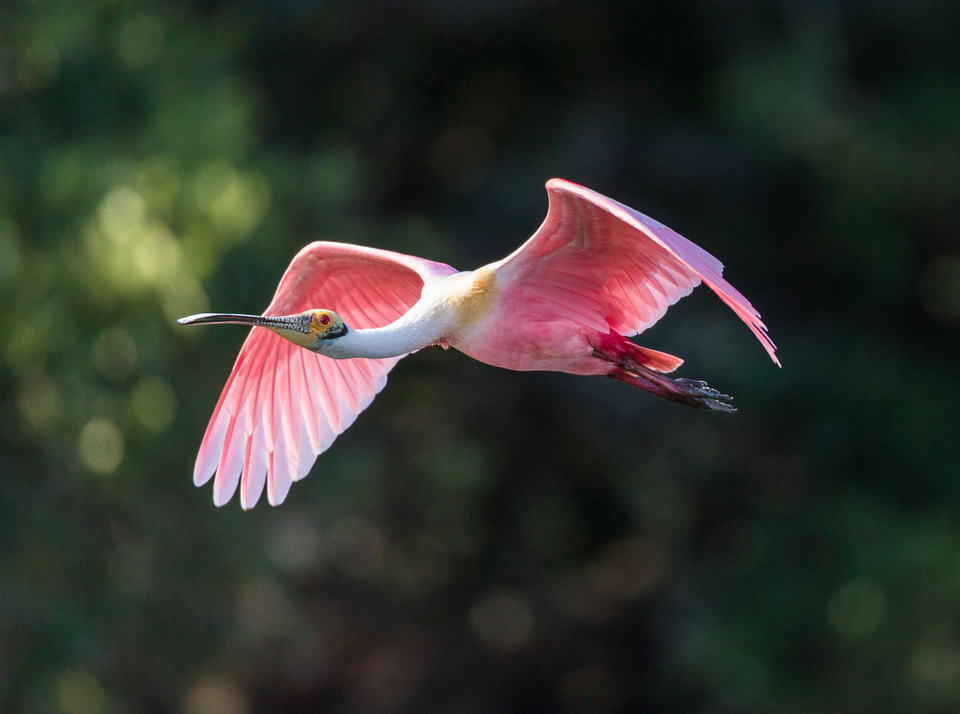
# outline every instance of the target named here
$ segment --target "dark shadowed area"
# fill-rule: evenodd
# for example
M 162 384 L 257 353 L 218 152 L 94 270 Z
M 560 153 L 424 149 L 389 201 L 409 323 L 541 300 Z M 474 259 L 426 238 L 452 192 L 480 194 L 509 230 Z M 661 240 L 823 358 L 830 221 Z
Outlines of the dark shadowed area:
M 541 1 L 367 3 L 11 0 L 0 15 L 0 711 L 62 714 L 324 712 L 562 713 L 953 712 L 960 709 L 960 182 L 960 8 L 956 2 L 556 3 Z M 705 288 L 680 303 L 639 342 L 686 358 L 679 376 L 699 378 L 736 397 L 736 415 L 696 412 L 608 380 L 496 370 L 451 351 L 427 349 L 399 363 L 383 393 L 276 508 L 213 507 L 210 490 L 190 483 L 196 447 L 247 330 L 237 327 L 181 328 L 175 318 L 207 310 L 260 313 L 293 255 L 311 239 L 337 240 L 392 249 L 472 268 L 508 254 L 536 229 L 546 212 L 545 180 L 557 176 L 584 184 L 665 222 L 724 261 L 727 276 L 763 313 L 784 366 L 777 370 L 739 319 Z

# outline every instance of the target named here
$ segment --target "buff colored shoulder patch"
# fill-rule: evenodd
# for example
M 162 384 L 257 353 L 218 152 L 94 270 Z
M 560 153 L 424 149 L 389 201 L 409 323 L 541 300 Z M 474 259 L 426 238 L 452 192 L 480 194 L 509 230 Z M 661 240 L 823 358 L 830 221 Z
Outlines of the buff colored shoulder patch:
M 493 270 L 486 268 L 480 268 L 475 272 L 472 283 L 466 290 L 453 298 L 452 302 L 458 314 L 458 321 L 462 327 L 467 327 L 484 316 L 492 306 L 499 291 L 499 283 Z

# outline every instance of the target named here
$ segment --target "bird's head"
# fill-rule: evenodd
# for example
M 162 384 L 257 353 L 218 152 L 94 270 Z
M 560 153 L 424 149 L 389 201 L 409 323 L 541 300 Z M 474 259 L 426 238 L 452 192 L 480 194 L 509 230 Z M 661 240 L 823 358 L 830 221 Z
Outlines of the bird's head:
M 247 324 L 266 328 L 297 345 L 315 351 L 319 350 L 326 341 L 335 339 L 346 334 L 349 330 L 340 316 L 330 310 L 312 309 L 286 316 L 262 316 L 222 313 L 204 313 L 178 319 L 178 323 L 186 325 L 203 324 Z

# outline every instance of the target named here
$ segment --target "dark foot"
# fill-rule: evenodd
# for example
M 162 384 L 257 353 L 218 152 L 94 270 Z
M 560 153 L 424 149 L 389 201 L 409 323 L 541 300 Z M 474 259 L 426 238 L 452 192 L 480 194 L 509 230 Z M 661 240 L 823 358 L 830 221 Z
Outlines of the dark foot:
M 698 408 L 733 413 L 736 409 L 731 403 L 733 398 L 710 387 L 704 381 L 680 378 L 672 381 L 674 386 L 678 390 L 676 398 L 666 397 L 669 399 Z
M 632 365 L 629 371 L 620 369 L 610 373 L 609 377 L 649 392 L 667 400 L 696 408 L 731 413 L 737 410 L 731 405 L 732 397 L 710 387 L 703 381 L 683 378 L 672 379 L 662 374 L 639 365 Z

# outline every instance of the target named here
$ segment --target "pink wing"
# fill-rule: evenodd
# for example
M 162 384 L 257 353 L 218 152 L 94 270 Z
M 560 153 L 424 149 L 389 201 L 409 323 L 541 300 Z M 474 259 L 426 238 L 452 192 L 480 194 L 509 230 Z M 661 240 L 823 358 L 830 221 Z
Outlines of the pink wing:
M 214 411 L 201 445 L 194 470 L 194 483 L 204 485 L 216 471 L 213 493 L 215 505 L 224 505 L 240 485 L 241 506 L 246 510 L 256 505 L 266 483 L 269 503 L 276 506 L 285 499 L 292 482 L 306 476 L 319 454 L 329 447 L 386 384 L 387 374 L 400 358 L 334 360 L 300 348 L 266 329 L 255 327 L 247 337 Z M 305 247 L 291 262 L 265 315 L 284 315 L 314 308 L 333 309 L 351 327 L 362 329 L 387 325 L 402 315 L 419 299 L 424 283 L 457 271 L 447 265 L 384 250 L 327 242 L 315 242 Z
M 745 322 L 778 366 L 775 348 L 759 315 L 746 298 L 722 277 L 723 265 L 710 254 L 662 224 L 622 204 L 569 181 L 554 178 L 546 183 L 549 200 L 548 216 L 534 235 L 511 255 L 494 265 L 499 280 L 513 292 L 517 305 L 537 304 L 540 311 L 606 332 L 612 330 L 627 336 L 638 334 L 658 321 L 667 309 L 703 281 Z

